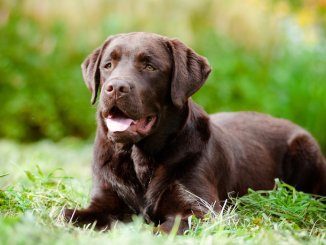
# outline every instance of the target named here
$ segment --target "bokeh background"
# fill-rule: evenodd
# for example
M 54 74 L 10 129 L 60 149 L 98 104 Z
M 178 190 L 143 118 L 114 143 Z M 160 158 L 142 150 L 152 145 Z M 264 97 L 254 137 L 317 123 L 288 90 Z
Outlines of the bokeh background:
M 59 141 L 67 137 L 88 140 L 93 139 L 95 128 L 95 107 L 90 105 L 90 94 L 82 80 L 80 65 L 87 54 L 100 45 L 107 36 L 121 32 L 140 31 L 147 31 L 178 38 L 206 57 L 214 69 L 204 87 L 194 96 L 194 100 L 204 107 L 208 112 L 246 110 L 254 110 L 290 119 L 311 131 L 326 152 L 326 39 L 326 0 L 318 0 L 161 0 L 122 0 L 118 1 L 102 0 L 20 0 L 0 0 L 0 138 L 10 139 L 20 142 L 32 142 L 45 139 Z

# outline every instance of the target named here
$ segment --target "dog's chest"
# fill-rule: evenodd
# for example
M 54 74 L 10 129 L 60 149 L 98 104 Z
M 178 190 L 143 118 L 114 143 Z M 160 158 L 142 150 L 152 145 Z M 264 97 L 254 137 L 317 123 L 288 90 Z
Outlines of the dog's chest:
M 131 153 L 130 158 L 121 158 L 110 163 L 109 172 L 110 176 L 109 180 L 112 186 L 120 198 L 137 214 L 143 214 L 146 220 L 150 220 L 156 223 L 163 219 L 165 213 L 181 212 L 183 207 L 188 206 L 190 207 L 194 202 L 190 195 L 182 184 L 174 180 L 164 166 L 155 164 L 154 160 L 135 153 Z M 170 201 L 168 203 L 164 202 L 166 199 Z
M 142 186 L 143 189 L 146 190 L 153 177 L 154 171 L 154 164 L 152 160 L 143 156 L 139 155 L 133 154 L 133 160 L 135 173 L 137 177 L 137 178 Z
M 142 212 L 146 204 L 145 194 L 148 186 L 152 178 L 153 173 L 153 169 L 149 163 L 147 159 L 128 153 L 120 154 L 115 155 L 110 161 L 105 170 L 102 174 L 104 178 L 108 181 L 118 195 L 134 212 L 138 213 Z

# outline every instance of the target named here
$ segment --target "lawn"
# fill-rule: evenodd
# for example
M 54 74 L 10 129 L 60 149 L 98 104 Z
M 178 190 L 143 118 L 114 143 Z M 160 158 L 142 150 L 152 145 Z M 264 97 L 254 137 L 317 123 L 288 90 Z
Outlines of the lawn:
M 49 141 L 43 141 L 31 144 L 19 144 L 8 141 L 0 141 L 0 244 L 130 244 L 239 244 L 243 243 L 258 244 L 297 244 L 301 243 L 326 244 L 326 198 L 317 200 L 307 194 L 302 193 L 287 185 L 276 181 L 276 187 L 273 191 L 263 192 L 250 191 L 246 196 L 230 200 L 220 214 L 209 213 L 205 220 L 188 219 L 191 228 L 184 236 L 153 234 L 151 225 L 145 224 L 140 217 L 135 217 L 133 222 L 129 224 L 117 224 L 110 232 L 97 232 L 92 229 L 92 225 L 82 228 L 77 228 L 63 222 L 60 213 L 65 206 L 74 207 L 83 207 L 87 205 L 91 182 L 90 166 L 92 147 L 91 142 L 83 142 L 71 139 L 56 144 Z

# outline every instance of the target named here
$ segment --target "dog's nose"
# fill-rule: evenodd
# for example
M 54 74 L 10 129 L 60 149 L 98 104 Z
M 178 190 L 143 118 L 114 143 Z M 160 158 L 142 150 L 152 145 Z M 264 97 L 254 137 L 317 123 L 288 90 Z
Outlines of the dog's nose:
M 110 95 L 110 94 L 114 94 L 114 93 L 118 96 L 120 96 L 124 94 L 128 94 L 130 91 L 130 86 L 126 81 L 116 80 L 115 81 L 111 81 L 107 86 L 106 91 L 106 93 Z

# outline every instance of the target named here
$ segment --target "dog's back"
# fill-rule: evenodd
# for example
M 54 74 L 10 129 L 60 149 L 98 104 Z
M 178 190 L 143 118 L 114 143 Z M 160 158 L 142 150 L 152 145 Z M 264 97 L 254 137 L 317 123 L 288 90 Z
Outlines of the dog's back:
M 252 174 L 246 170 L 250 169 L 245 164 L 256 165 L 252 170 L 258 172 L 263 168 L 262 174 L 277 177 L 303 191 L 322 195 L 326 195 L 326 162 L 321 152 L 318 144 L 308 132 L 294 123 L 284 119 L 275 118 L 269 115 L 253 112 L 225 112 L 209 115 L 214 126 L 218 126 L 231 140 L 239 150 L 233 152 L 241 152 L 235 156 L 235 162 L 237 175 L 241 180 L 243 175 L 249 175 Z M 255 157 L 245 155 L 249 153 L 254 153 Z M 273 164 L 266 164 L 266 161 L 271 161 Z M 255 185 L 259 187 L 262 183 L 256 183 Z M 245 160 L 250 159 L 250 162 Z M 264 157 L 259 158 L 260 155 Z

